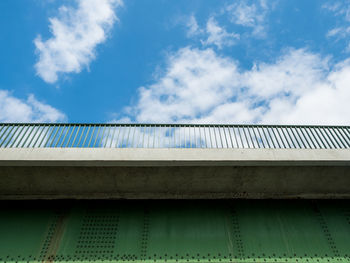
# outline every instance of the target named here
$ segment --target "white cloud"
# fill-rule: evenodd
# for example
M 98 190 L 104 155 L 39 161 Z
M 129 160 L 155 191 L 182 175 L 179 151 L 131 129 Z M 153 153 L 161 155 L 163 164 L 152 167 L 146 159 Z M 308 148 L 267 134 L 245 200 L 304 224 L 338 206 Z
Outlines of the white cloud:
M 265 32 L 266 28 L 265 20 L 268 12 L 268 6 L 265 0 L 256 1 L 250 5 L 248 1 L 244 0 L 239 0 L 230 5 L 226 9 L 229 14 L 231 22 L 235 23 L 235 24 L 247 27 L 251 27 L 253 30 L 252 34 L 261 37 L 265 36 Z
M 322 8 L 323 8 L 331 12 L 334 12 L 335 15 L 344 18 L 345 20 L 350 22 L 350 2 L 349 0 L 341 1 L 333 1 L 333 0 L 323 5 Z
M 220 56 L 210 48 L 203 50 L 186 47 L 169 57 L 166 71 L 152 85 L 140 88 L 138 101 L 132 108 L 128 116 L 138 122 L 185 122 L 216 123 L 278 123 L 311 124 L 350 124 L 350 108 L 348 104 L 350 97 L 350 60 L 346 60 L 332 68 L 329 64 L 329 59 L 302 49 L 296 50 L 290 49 L 273 63 L 256 63 L 252 69 L 246 71 L 239 69 L 237 62 L 229 58 Z
M 203 31 L 202 28 L 201 30 L 194 15 L 191 15 L 188 19 L 186 23 L 187 31 L 187 37 L 192 37 L 200 34 L 204 32 Z
M 206 31 L 208 35 L 208 38 L 204 41 L 201 42 L 205 45 L 215 45 L 220 49 L 224 46 L 231 46 L 240 38 L 239 34 L 232 33 L 228 33 L 225 29 L 225 28 L 219 26 L 216 20 L 212 17 L 210 17 L 207 23 L 206 27 Z
M 33 95 L 29 95 L 26 101 L 17 98 L 13 96 L 6 90 L 0 90 L 0 122 L 52 122 L 65 121 L 66 117 L 63 113 L 49 105 L 48 105 L 37 100 Z
M 323 5 L 322 7 L 335 15 L 337 24 L 339 24 L 337 26 L 329 30 L 326 35 L 329 38 L 333 38 L 337 41 L 341 40 L 342 39 L 346 41 L 347 42 L 346 46 L 345 51 L 350 52 L 350 40 L 349 42 L 350 36 L 350 1 L 335 2 L 333 1 Z
M 57 82 L 59 73 L 79 73 L 83 68 L 88 67 L 90 63 L 96 56 L 96 46 L 106 40 L 107 35 L 117 18 L 114 11 L 116 7 L 122 5 L 121 0 L 76 0 L 77 4 L 76 8 L 73 7 L 61 6 L 59 10 L 59 16 L 50 18 L 50 29 L 53 36 L 47 40 L 42 40 L 40 34 L 34 41 L 39 59 L 35 66 L 38 75 L 45 81 L 49 83 Z

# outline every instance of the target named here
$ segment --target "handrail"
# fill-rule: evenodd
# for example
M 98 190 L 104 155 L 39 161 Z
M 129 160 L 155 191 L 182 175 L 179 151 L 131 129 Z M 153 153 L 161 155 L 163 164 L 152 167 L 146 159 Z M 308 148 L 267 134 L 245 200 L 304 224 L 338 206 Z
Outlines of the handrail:
M 88 123 L 0 123 L 0 148 L 42 148 L 77 147 L 84 148 L 88 147 L 99 148 L 257 148 L 306 149 L 350 149 L 350 126 L 285 125 L 233 124 L 133 124 L 120 123 L 118 124 Z

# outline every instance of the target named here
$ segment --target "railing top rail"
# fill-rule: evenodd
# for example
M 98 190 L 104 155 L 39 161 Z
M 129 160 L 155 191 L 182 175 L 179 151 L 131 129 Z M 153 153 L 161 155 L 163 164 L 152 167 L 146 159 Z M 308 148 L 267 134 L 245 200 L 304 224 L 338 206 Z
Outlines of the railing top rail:
M 243 124 L 235 123 L 231 124 L 215 123 L 206 124 L 200 123 L 202 124 L 196 123 L 81 123 L 77 122 L 73 123 L 39 123 L 11 122 L 6 123 L 0 123 L 0 126 L 15 125 L 41 126 L 77 126 L 81 125 L 90 126 L 88 125 L 95 126 L 134 126 L 143 127 L 141 126 L 162 127 L 166 126 L 173 127 L 183 127 L 188 126 L 209 127 L 220 126 L 225 127 L 229 126 L 236 127 L 327 127 L 331 128 L 335 127 L 345 127 L 350 128 L 350 125 L 311 125 L 301 124 L 295 125 L 297 124 Z
M 164 124 L 116 123 L 4 123 L 0 123 L 0 148 L 72 147 L 129 148 L 286 148 L 317 149 L 350 148 L 350 126 L 312 125 L 274 125 L 252 124 Z

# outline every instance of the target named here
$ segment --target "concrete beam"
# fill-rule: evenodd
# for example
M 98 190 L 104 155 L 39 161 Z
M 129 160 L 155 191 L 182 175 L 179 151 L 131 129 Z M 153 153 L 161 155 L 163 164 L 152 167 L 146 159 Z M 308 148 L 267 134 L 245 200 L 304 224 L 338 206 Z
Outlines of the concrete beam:
M 350 166 L 350 149 L 214 149 L 203 149 L 199 148 L 181 149 L 172 148 L 168 149 L 122 148 L 4 148 L 0 150 L 0 166 L 194 166 L 218 166 L 233 165 L 237 166 L 286 165 L 313 165 L 328 166 L 332 165 Z
M 152 198 L 158 199 L 171 198 L 350 198 L 350 150 L 311 150 L 289 149 L 104 149 L 60 148 L 24 149 L 0 149 L 0 199 L 42 199 L 75 198 L 83 199 L 96 198 L 135 198 L 139 199 Z

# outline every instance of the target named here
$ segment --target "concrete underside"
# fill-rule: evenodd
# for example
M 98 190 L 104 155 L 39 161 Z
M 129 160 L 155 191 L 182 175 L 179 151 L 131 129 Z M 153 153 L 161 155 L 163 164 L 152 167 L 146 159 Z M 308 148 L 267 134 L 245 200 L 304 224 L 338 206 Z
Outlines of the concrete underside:
M 79 149 L 45 148 L 47 149 L 0 149 L 0 199 L 56 199 L 67 198 L 90 199 L 118 199 L 122 198 L 131 199 L 233 198 L 350 198 L 350 150 L 341 150 L 249 149 Z

